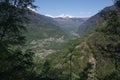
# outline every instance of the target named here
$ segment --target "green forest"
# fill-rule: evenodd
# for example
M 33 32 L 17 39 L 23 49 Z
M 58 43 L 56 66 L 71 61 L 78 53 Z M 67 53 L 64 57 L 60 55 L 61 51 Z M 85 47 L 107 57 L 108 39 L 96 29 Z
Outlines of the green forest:
M 29 10 L 28 7 L 33 8 L 31 9 L 36 9 L 38 6 L 34 4 L 35 0 L 0 0 L 0 80 L 120 80 L 120 24 L 120 0 L 114 0 L 114 5 L 113 5 L 115 8 L 111 10 L 102 10 L 102 11 L 98 13 L 99 17 L 99 21 L 97 23 L 93 22 L 88 22 L 87 24 L 91 26 L 85 26 L 84 29 L 80 27 L 79 29 L 83 29 L 80 33 L 80 30 L 76 31 L 76 28 L 75 31 L 80 35 L 78 36 L 74 36 L 69 32 L 67 35 L 65 31 L 59 27 L 60 25 L 50 18 L 48 18 L 42 15 L 40 15 Z M 90 21 L 89 19 L 86 21 Z

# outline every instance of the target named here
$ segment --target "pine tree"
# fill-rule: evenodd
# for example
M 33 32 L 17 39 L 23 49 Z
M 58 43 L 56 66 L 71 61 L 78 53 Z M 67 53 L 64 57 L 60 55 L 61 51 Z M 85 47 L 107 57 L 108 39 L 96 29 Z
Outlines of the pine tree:
M 28 80 L 30 76 L 32 68 L 31 70 L 31 68 L 33 64 L 32 60 L 33 54 L 31 51 L 23 52 L 22 53 L 21 49 L 13 49 L 11 48 L 16 48 L 16 46 L 21 45 L 25 43 L 25 38 L 22 34 L 22 31 L 25 30 L 25 26 L 23 26 L 23 24 L 26 19 L 26 17 L 24 16 L 26 12 L 28 7 L 36 7 L 33 4 L 34 0 L 0 0 L 0 79 L 3 80 Z

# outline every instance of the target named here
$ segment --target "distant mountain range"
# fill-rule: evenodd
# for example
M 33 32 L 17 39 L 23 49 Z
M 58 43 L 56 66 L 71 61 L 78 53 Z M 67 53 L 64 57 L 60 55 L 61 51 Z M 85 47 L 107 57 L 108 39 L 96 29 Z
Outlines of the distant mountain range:
M 115 6 L 111 6 L 105 8 L 97 14 L 89 19 L 81 25 L 80 24 L 79 30 L 79 34 L 84 34 L 90 31 L 91 31 L 90 33 L 77 39 L 72 42 L 70 46 L 60 52 L 51 54 L 52 55 L 47 56 L 46 60 L 49 64 L 49 69 L 48 73 L 46 73 L 50 78 L 54 78 L 56 80 L 69 80 L 70 78 L 69 74 L 73 80 L 118 80 L 120 79 L 119 72 L 120 67 L 119 63 L 120 57 L 120 33 L 119 35 L 120 27 L 120 18 L 119 16 L 120 12 L 117 11 L 113 14 L 108 14 L 112 12 L 109 11 L 114 11 L 116 10 Z M 102 22 L 99 23 L 99 22 L 102 17 L 100 16 L 102 12 L 104 12 L 108 15 L 107 16 L 106 20 L 102 19 Z M 98 26 L 96 25 L 101 24 Z M 50 75 L 53 74 L 55 75 Z M 109 12 L 106 12 L 107 11 Z M 113 22 L 110 22 L 111 21 Z M 96 30 L 93 30 L 94 29 Z
M 27 13 L 26 17 L 27 16 L 29 20 L 28 24 L 27 22 L 27 26 L 30 26 L 28 27 L 27 28 L 28 32 L 25 34 L 27 34 L 27 38 L 30 40 L 37 39 L 42 39 L 50 37 L 56 37 L 65 36 L 67 39 L 68 37 L 71 38 L 75 36 L 77 37 L 78 36 L 77 32 L 80 25 L 85 22 L 88 18 L 84 18 L 70 17 L 66 16 L 68 17 L 64 17 L 62 16 L 54 18 L 47 16 L 39 14 L 31 10 Z
M 26 35 L 27 43 L 28 46 L 26 47 L 35 51 L 34 52 L 38 54 L 43 57 L 44 55 L 44 57 L 51 53 L 56 52 L 56 51 L 61 49 L 65 47 L 70 39 L 73 39 L 75 36 L 75 38 L 79 36 L 77 33 L 77 32 L 79 25 L 80 25 L 88 19 L 89 18 L 74 18 L 66 17 L 62 18 L 64 17 L 54 18 L 50 17 L 39 14 L 31 10 L 26 14 L 27 19 L 28 18 L 29 19 L 27 23 L 24 24 L 27 26 L 27 32 L 24 32 L 25 37 Z
M 67 37 L 66 36 L 66 35 L 64 31 L 58 26 L 54 24 L 53 25 L 53 20 L 50 18 L 40 14 L 36 13 L 32 11 L 29 11 L 26 15 L 29 20 L 27 24 L 26 23 L 27 28 L 27 32 L 24 34 L 26 34 L 28 39 L 30 40 L 34 40 L 38 39 L 36 40 L 43 39 L 51 37 L 57 37 L 55 38 L 63 36 Z
M 80 25 L 89 19 L 89 17 L 76 17 L 68 15 L 62 14 L 61 15 L 53 17 L 53 16 L 48 15 L 46 16 L 47 20 L 50 20 L 48 21 L 56 25 L 57 26 L 59 26 L 68 36 L 69 37 L 72 39 L 74 37 L 78 37 L 79 36 L 77 32 L 79 28 Z
M 58 26 L 54 24 L 55 22 L 52 18 L 48 17 L 45 16 L 37 13 L 33 11 L 29 11 L 26 15 L 27 18 L 29 19 L 27 23 L 25 23 L 26 29 L 27 27 L 27 32 L 24 32 L 25 37 L 26 35 L 27 42 L 25 48 L 30 49 L 32 49 L 37 56 L 44 57 L 48 55 L 49 54 L 53 53 L 62 48 L 67 44 L 68 37 L 64 31 Z
M 54 18 L 42 15 L 37 13 L 33 11 L 29 11 L 26 15 L 27 16 L 29 20 L 28 23 L 24 24 L 27 26 L 27 32 L 24 33 L 28 42 L 27 43 L 29 48 L 34 49 L 35 51 L 35 53 L 42 53 L 44 57 L 50 50 L 51 54 L 52 53 L 65 47 L 65 46 L 69 40 L 74 39 L 79 37 L 79 35 L 81 36 L 90 31 L 91 30 L 96 29 L 94 28 L 98 25 L 100 18 L 100 13 L 107 10 L 113 10 L 116 8 L 113 6 L 109 7 L 108 7 L 104 9 L 100 12 L 94 16 L 93 16 L 90 18 L 84 18 L 68 17 L 69 16 L 63 17 L 58 17 Z M 46 54 L 44 54 L 45 52 Z
M 70 36 L 71 37 L 78 36 L 77 32 L 80 25 L 85 22 L 88 18 L 84 18 L 70 17 L 56 17 L 58 18 L 53 18 L 55 22 L 56 20 L 56 25 L 60 26 L 61 29 L 66 32 L 66 34 Z

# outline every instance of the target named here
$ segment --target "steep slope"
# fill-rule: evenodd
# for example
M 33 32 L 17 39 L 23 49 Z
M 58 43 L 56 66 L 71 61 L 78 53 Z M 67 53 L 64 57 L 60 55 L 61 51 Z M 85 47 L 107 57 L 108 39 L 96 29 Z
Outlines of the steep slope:
M 27 18 L 31 21 L 28 22 L 28 26 L 30 27 L 27 27 L 28 32 L 27 35 L 28 39 L 35 39 L 33 40 L 38 39 L 42 39 L 52 37 L 57 37 L 66 36 L 66 34 L 62 31 L 60 27 L 55 25 L 50 21 L 49 17 L 47 17 L 43 15 L 41 15 L 32 11 L 31 11 L 27 14 Z
M 67 43 L 68 37 L 64 31 L 58 26 L 52 23 L 54 22 L 50 20 L 52 20 L 52 19 L 43 15 L 41 15 L 32 11 L 29 11 L 26 15 L 29 20 L 27 23 L 28 24 L 24 24 L 27 26 L 27 32 L 24 33 L 24 36 L 25 34 L 27 41 L 27 45 L 26 43 L 27 47 L 25 48 L 31 49 L 35 52 L 33 53 L 37 53 L 35 54 L 42 57 L 46 57 L 45 56 L 54 52 L 63 48 L 64 48 L 64 47 Z
M 95 26 L 96 28 L 99 23 L 101 18 L 100 15 L 100 14 L 106 11 L 113 10 L 115 10 L 116 9 L 114 5 L 113 6 L 107 7 L 102 10 L 98 13 L 90 18 L 85 22 L 79 26 L 79 28 L 78 32 L 80 36 L 81 36 L 87 32 L 89 32 L 91 30 L 95 29 Z
M 49 17 L 36 13 L 33 11 L 29 11 L 26 15 L 29 20 L 27 24 L 26 23 L 27 28 L 27 32 L 24 33 L 28 42 L 27 43 L 27 48 L 33 49 L 35 53 L 40 54 L 38 55 L 43 57 L 47 56 L 49 54 L 53 53 L 65 47 L 66 46 L 67 46 L 68 41 L 74 38 L 78 37 L 78 34 L 76 33 L 79 26 L 81 24 L 87 20 L 89 18 L 55 18 Z
M 40 33 L 40 30 L 39 33 L 35 31 L 34 34 L 30 35 L 29 36 L 29 40 L 31 35 L 32 37 L 35 33 L 35 35 L 39 34 L 42 35 L 37 37 L 39 38 L 43 38 L 50 36 L 51 34 L 51 37 L 56 33 L 60 34 L 61 36 L 61 34 L 68 38 L 68 37 L 72 39 L 72 38 L 77 37 L 79 36 L 77 32 L 79 27 L 79 25 L 80 25 L 86 21 L 87 20 L 89 19 L 87 18 L 79 18 L 71 17 L 73 18 L 69 17 L 58 17 L 54 18 L 42 15 L 36 13 L 31 11 L 31 12 L 27 14 L 29 15 L 27 15 L 30 20 L 29 23 L 30 26 L 35 26 L 33 25 L 38 26 L 40 26 L 45 28 L 44 29 L 47 29 L 49 24 L 49 26 L 51 26 L 53 27 L 49 27 L 48 31 L 49 30 L 50 30 L 52 29 L 56 31 L 47 32 L 50 33 L 48 36 L 46 34 L 45 36 L 46 32 L 44 35 L 42 34 L 47 31 L 42 30 L 42 28 Z M 32 31 L 35 29 L 35 30 L 39 30 L 37 29 L 34 27 Z M 43 31 L 44 31 L 45 32 L 41 32 Z M 47 26 L 45 27 L 44 27 L 44 26 Z
M 69 17 L 56 17 L 58 18 L 54 18 L 54 22 L 55 21 L 58 23 L 55 25 L 59 25 L 70 37 L 73 36 L 78 36 L 77 32 L 80 25 L 85 22 L 88 18 L 77 18 L 71 17 L 73 18 Z
M 41 76 L 43 76 L 48 75 L 46 76 L 57 80 L 69 80 L 70 78 L 73 80 L 119 80 L 120 78 L 119 74 L 120 66 L 120 61 L 119 63 L 120 57 L 120 33 L 119 35 L 120 29 L 120 19 L 119 12 L 118 12 L 111 10 L 114 12 L 108 12 L 110 11 L 105 12 L 107 15 L 107 19 L 102 18 L 102 22 L 98 24 L 100 24 L 95 30 L 81 38 L 74 41 L 71 44 L 67 49 L 63 50 L 60 52 L 52 54 L 48 56 L 46 62 L 48 67 L 44 66 L 42 68 L 40 71 L 41 72 L 46 69 L 47 69 L 47 73 L 45 74 L 41 74 Z

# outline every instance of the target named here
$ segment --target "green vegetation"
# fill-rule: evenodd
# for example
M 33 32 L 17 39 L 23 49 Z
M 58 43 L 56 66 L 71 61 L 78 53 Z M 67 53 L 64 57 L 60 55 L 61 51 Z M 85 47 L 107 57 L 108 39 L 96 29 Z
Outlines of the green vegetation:
M 46 72 L 47 77 L 53 78 L 56 80 L 96 80 L 119 80 L 120 78 L 120 61 L 119 63 L 120 57 L 120 49 L 119 51 L 120 45 L 120 33 L 119 35 L 120 29 L 120 23 L 119 8 L 115 9 L 117 10 L 104 12 L 101 15 L 101 20 L 98 26 L 95 30 L 90 32 L 90 33 L 79 39 L 72 41 L 70 46 L 63 50 L 53 54 L 48 55 L 46 58 L 47 61 L 49 61 L 49 69 L 47 73 Z M 56 75 L 51 75 L 51 74 L 55 74 Z M 41 69 L 43 69 L 42 67 Z
M 99 24 L 95 29 L 82 37 L 75 40 L 69 42 L 69 45 L 67 40 L 68 36 L 57 26 L 48 21 L 51 20 L 43 16 L 34 13 L 30 11 L 29 10 L 27 15 L 26 10 L 28 6 L 35 7 L 33 4 L 34 0 L 20 1 L 22 0 L 0 0 L 0 56 L 0 79 L 3 80 L 30 80 L 30 79 L 35 77 L 44 78 L 49 78 L 57 80 L 119 80 L 120 78 L 120 33 L 119 35 L 120 29 L 120 8 L 119 3 L 120 5 L 120 0 L 115 0 L 115 4 L 116 8 L 115 10 L 108 10 L 104 11 L 100 14 L 101 20 L 100 18 Z M 23 21 L 26 21 L 26 17 L 29 17 L 30 21 L 31 22 L 27 22 L 27 27 L 25 28 L 26 23 Z M 25 35 L 26 37 L 27 43 L 25 43 Z M 27 32 L 23 31 L 27 28 Z M 32 22 L 32 18 L 36 18 L 33 20 Z
M 33 56 L 34 54 L 30 51 L 27 50 L 24 52 L 18 47 L 22 45 L 26 42 L 25 41 L 24 36 L 20 33 L 22 33 L 21 31 L 25 30 L 25 26 L 23 26 L 23 21 L 27 20 L 24 18 L 23 18 L 25 11 L 25 10 L 28 6 L 33 7 L 35 6 L 33 4 L 34 0 L 20 1 L 22 0 L 0 0 L 0 79 L 3 80 L 29 80 L 29 79 L 34 73 L 32 69 L 33 63 Z
M 52 19 L 43 15 L 41 15 L 32 11 L 29 11 L 26 15 L 26 17 L 30 20 L 26 23 L 25 24 L 27 27 L 27 31 L 25 32 L 23 32 L 26 37 L 27 42 L 25 46 L 24 45 L 24 49 L 32 49 L 35 54 L 36 52 L 36 56 L 38 55 L 43 58 L 47 56 L 49 54 L 53 53 L 62 49 L 68 44 L 68 40 L 69 40 L 67 35 L 66 34 L 60 27 L 55 25 L 54 23 L 53 25 Z
M 79 26 L 87 20 L 89 19 L 87 18 L 72 18 L 66 17 L 68 18 L 57 17 L 59 18 L 55 18 L 53 19 L 57 22 L 56 25 L 60 26 L 61 29 L 68 35 L 70 39 L 75 39 L 79 37 L 79 34 L 77 33 Z M 81 29 L 80 31 L 82 31 Z

